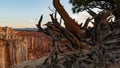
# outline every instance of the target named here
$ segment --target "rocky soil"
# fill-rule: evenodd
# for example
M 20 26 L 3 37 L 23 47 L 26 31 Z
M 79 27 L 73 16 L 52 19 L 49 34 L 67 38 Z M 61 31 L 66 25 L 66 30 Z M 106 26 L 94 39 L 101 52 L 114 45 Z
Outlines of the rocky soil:
M 42 64 L 46 57 L 42 57 L 42 58 L 34 60 L 28 61 L 26 61 L 20 64 L 15 66 L 11 66 L 11 68 L 37 68 L 37 65 L 38 67 L 41 63 Z

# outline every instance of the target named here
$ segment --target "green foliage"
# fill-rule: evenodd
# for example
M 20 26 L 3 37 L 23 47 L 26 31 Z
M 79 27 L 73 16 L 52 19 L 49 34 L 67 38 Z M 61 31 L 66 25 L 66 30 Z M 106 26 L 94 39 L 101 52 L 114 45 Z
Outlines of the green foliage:
M 73 13 L 78 13 L 78 12 L 86 10 L 88 8 L 97 8 L 102 9 L 113 10 L 115 8 L 120 6 L 120 0 L 69 0 L 69 3 L 72 4 L 73 8 L 72 6 Z

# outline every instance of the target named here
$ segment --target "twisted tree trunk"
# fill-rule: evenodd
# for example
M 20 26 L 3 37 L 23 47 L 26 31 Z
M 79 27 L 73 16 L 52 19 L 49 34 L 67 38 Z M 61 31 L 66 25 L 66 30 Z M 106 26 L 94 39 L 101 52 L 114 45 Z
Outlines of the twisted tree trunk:
M 53 4 L 55 8 L 63 19 L 64 20 L 64 24 L 67 30 L 71 31 L 73 33 L 78 36 L 79 35 L 83 34 L 84 32 L 85 34 L 85 30 L 80 29 L 80 28 L 77 23 L 78 22 L 74 22 L 76 21 L 72 19 L 68 14 L 60 3 L 60 0 L 53 0 Z

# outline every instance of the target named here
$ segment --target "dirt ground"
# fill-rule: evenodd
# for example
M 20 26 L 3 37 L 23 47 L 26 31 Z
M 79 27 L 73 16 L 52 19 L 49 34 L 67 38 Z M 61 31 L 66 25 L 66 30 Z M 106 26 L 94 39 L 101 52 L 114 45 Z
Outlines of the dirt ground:
M 15 68 L 36 68 L 36 66 L 38 66 L 44 61 L 46 57 L 42 57 L 42 58 L 30 61 L 26 61 L 21 64 L 14 66 L 12 67 Z

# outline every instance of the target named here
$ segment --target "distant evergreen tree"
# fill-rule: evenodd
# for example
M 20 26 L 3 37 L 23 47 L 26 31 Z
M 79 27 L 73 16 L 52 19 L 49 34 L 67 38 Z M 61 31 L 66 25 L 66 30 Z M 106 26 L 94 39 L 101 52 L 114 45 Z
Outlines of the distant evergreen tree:
M 73 5 L 72 6 L 73 13 L 77 13 L 85 10 L 89 8 L 96 8 L 110 10 L 114 10 L 113 13 L 117 21 L 119 19 L 120 15 L 120 0 L 69 0 L 69 3 Z

